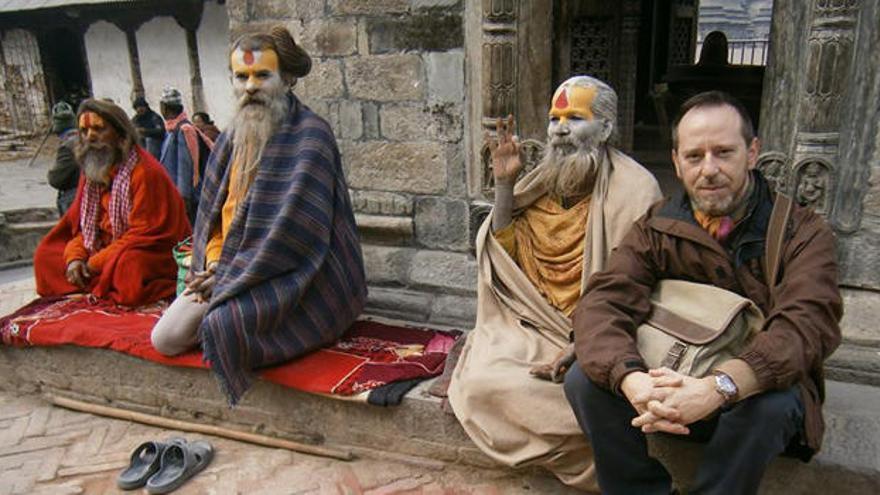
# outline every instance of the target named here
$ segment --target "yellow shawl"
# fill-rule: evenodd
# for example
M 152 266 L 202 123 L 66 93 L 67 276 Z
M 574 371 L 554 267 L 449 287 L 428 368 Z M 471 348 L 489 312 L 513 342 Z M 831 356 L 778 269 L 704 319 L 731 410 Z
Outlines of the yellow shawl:
M 514 260 L 526 276 L 551 305 L 567 316 L 573 312 L 581 293 L 584 249 L 584 240 L 590 204 L 589 196 L 567 210 L 549 196 L 545 194 L 506 227 L 494 233 L 494 237 Z

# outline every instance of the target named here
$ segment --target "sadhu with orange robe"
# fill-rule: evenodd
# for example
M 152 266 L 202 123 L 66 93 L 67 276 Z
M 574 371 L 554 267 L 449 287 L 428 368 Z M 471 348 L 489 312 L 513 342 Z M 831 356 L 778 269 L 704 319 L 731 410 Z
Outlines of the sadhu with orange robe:
M 192 233 L 183 201 L 161 164 L 137 144 L 137 133 L 123 110 L 111 102 L 89 98 L 81 104 L 77 116 L 79 134 L 74 153 L 82 171 L 76 197 L 72 206 L 36 249 L 34 261 L 37 292 L 43 296 L 88 293 L 125 305 L 141 305 L 174 295 L 177 269 L 172 254 L 173 247 Z

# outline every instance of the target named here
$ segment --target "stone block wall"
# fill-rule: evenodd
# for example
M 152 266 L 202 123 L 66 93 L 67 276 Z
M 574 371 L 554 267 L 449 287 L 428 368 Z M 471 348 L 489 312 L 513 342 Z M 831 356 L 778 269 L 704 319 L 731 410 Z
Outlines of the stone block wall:
M 471 248 L 471 206 L 468 200 L 465 157 L 465 76 L 464 1 L 454 0 L 228 0 L 227 5 L 232 35 L 257 25 L 285 24 L 313 58 L 313 71 L 296 85 L 295 92 L 317 113 L 329 121 L 337 137 L 361 235 L 370 290 L 368 312 L 413 320 L 469 327 L 475 315 L 476 268 Z

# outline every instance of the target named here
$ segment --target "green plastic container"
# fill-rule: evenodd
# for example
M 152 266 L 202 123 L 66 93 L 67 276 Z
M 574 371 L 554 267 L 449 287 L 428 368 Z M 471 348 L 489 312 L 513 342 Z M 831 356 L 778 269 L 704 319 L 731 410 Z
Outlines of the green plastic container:
M 189 237 L 178 243 L 173 250 L 173 255 L 178 267 L 176 295 L 179 296 L 185 289 L 185 278 L 189 270 L 191 264 L 192 250 L 192 238 Z

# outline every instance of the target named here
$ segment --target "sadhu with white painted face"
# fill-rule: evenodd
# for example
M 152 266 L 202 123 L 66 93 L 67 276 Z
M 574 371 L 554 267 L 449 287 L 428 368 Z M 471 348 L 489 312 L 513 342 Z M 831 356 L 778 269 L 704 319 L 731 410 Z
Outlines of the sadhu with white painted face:
M 231 403 L 237 402 L 253 380 L 253 369 L 279 364 L 336 340 L 350 325 L 362 310 L 366 294 L 365 277 L 358 237 L 335 138 L 328 124 L 299 101 L 291 90 L 297 79 L 308 75 L 312 59 L 282 26 L 240 37 L 231 45 L 230 64 L 237 111 L 229 127 L 218 137 L 206 171 L 194 232 L 192 261 L 186 290 L 172 305 L 153 330 L 152 341 L 158 351 L 172 356 L 200 344 Z
M 596 489 L 591 452 L 557 382 L 575 357 L 569 339 L 572 328 L 570 317 L 590 275 L 604 267 L 605 259 L 631 226 L 661 195 L 656 180 L 648 171 L 609 144 L 616 127 L 617 97 L 612 88 L 595 78 L 580 76 L 565 81 L 554 93 L 549 112 L 548 141 L 540 165 L 516 182 L 522 166 L 517 138 L 513 134 L 513 117 L 498 122 L 498 139 L 490 142 L 495 188 L 495 207 L 478 234 L 478 313 L 476 326 L 468 337 L 450 383 L 449 399 L 455 413 L 474 442 L 491 457 L 510 466 L 543 465 L 567 484 L 584 489 Z
M 171 252 L 173 247 L 191 233 L 183 201 L 162 167 L 151 154 L 136 144 L 137 133 L 123 110 L 113 103 L 89 98 L 80 105 L 77 117 L 78 135 L 73 151 L 82 171 L 76 196 L 69 210 L 39 245 L 33 257 L 37 292 L 43 296 L 86 293 L 124 305 L 141 305 L 172 296 L 175 292 L 176 268 Z

